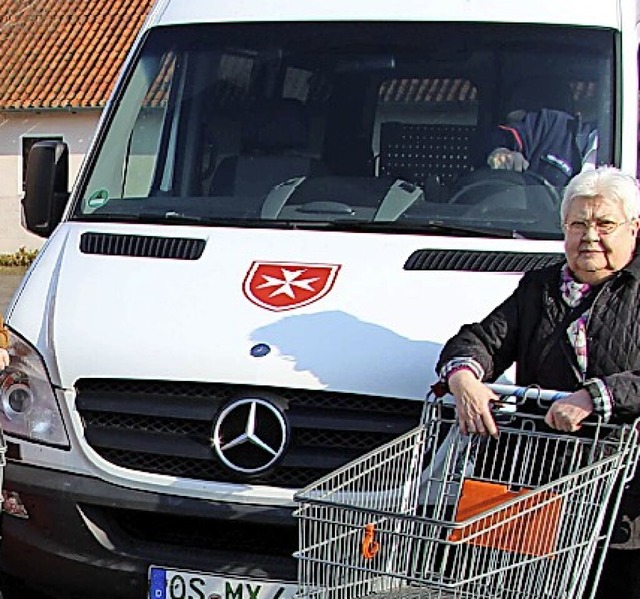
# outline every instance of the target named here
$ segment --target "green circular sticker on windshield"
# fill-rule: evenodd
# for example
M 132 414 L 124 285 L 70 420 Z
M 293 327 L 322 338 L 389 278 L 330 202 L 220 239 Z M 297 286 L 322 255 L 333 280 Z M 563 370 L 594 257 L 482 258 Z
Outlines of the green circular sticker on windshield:
M 109 191 L 103 188 L 93 192 L 89 197 L 87 201 L 88 207 L 93 208 L 98 208 L 104 205 L 108 202 L 109 196 Z

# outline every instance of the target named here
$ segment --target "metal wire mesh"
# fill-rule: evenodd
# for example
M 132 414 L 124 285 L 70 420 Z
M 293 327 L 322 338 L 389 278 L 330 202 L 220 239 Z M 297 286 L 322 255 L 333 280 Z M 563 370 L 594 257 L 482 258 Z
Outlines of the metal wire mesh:
M 588 437 L 540 432 L 533 418 L 514 414 L 509 423 L 502 423 L 498 439 L 461 435 L 454 421 L 444 418 L 440 402 L 426 406 L 424 424 L 314 483 L 297 494 L 299 526 L 299 596 L 311 599 L 358 599 L 364 597 L 440 598 L 487 597 L 496 599 L 582 597 L 591 565 L 598 562 L 607 543 L 612 519 L 617 510 L 623 481 L 629 478 L 639 450 L 635 426 L 610 427 L 598 424 Z

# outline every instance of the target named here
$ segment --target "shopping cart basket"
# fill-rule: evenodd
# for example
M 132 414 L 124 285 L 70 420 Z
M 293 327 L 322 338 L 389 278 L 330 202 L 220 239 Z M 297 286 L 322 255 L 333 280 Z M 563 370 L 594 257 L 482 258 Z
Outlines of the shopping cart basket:
M 426 598 L 579 598 L 596 582 L 625 481 L 632 477 L 638 455 L 638 436 L 635 425 L 614 426 L 597 423 L 581 427 L 589 435 L 553 434 L 539 425 L 543 417 L 523 414 L 520 406 L 501 418 L 499 438 L 461 435 L 451 408 L 447 409 L 441 399 L 427 402 L 421 425 L 306 487 L 295 495 L 299 523 L 298 596 L 307 599 L 352 599 L 381 597 Z M 522 397 L 532 389 L 498 386 L 499 393 Z

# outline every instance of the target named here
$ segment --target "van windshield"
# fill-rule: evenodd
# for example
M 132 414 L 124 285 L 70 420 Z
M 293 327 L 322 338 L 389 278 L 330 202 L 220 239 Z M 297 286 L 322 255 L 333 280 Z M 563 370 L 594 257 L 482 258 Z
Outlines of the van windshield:
M 339 223 L 398 232 L 443 228 L 513 232 L 529 238 L 559 238 L 559 200 L 568 179 L 583 168 L 612 163 L 614 110 L 613 60 L 616 36 L 611 30 L 509 24 L 367 23 L 256 23 L 163 27 L 150 31 L 102 134 L 72 212 L 72 219 L 201 223 L 221 226 L 334 226 Z

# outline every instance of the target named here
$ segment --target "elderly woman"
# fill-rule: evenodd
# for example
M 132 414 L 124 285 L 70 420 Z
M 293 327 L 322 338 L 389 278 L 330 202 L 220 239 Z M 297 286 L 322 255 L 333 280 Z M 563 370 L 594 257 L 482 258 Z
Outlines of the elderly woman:
M 490 403 L 499 399 L 482 381 L 493 381 L 516 362 L 516 384 L 571 391 L 569 396 L 552 404 L 544 418 L 548 426 L 564 432 L 578 431 L 583 420 L 593 413 L 608 421 L 612 418 L 633 419 L 640 414 L 640 257 L 635 252 L 639 226 L 640 196 L 636 180 L 611 166 L 580 173 L 568 183 L 561 206 L 566 261 L 548 268 L 525 273 L 514 293 L 479 323 L 465 325 L 444 346 L 437 366 L 438 372 L 455 399 L 459 424 L 462 432 L 496 436 L 498 432 L 490 410 Z M 640 476 L 639 472 L 624 495 L 619 518 L 606 561 L 597 597 L 640 598 Z

